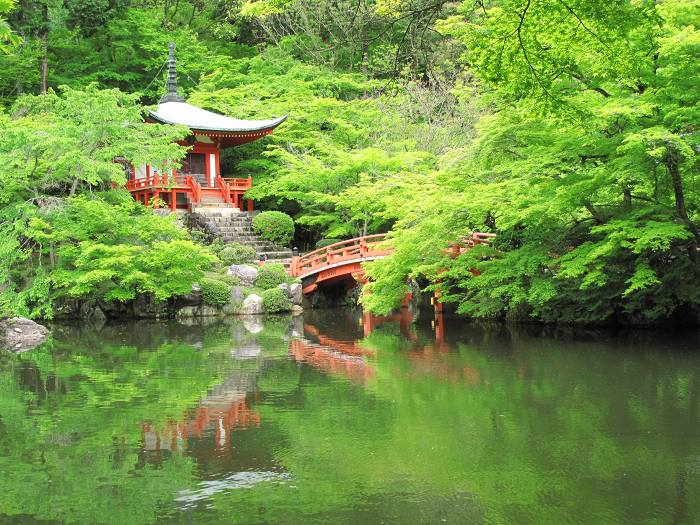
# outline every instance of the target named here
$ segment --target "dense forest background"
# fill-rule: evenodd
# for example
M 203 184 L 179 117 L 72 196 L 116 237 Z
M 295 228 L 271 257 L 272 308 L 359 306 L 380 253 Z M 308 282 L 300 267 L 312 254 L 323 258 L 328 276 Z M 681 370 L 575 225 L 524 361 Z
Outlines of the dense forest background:
M 261 0 L 255 2 L 180 0 L 53 0 L 0 2 L 0 101 L 0 308 L 8 312 L 50 317 L 63 296 L 126 301 L 143 292 L 163 299 L 187 291 L 215 257 L 171 222 L 135 205 L 125 191 L 111 189 L 124 176 L 111 159 L 120 154 L 135 162 L 157 159 L 178 160 L 184 152 L 172 142 L 187 130 L 143 124 L 143 105 L 155 104 L 164 89 L 167 42 L 176 42 L 180 88 L 191 103 L 242 119 L 288 114 L 290 119 L 266 140 L 228 151 L 221 168 L 225 174 L 254 177 L 252 196 L 265 208 L 286 211 L 297 221 L 297 244 L 308 249 L 321 242 L 388 230 L 396 254 L 370 265 L 365 307 L 384 313 L 399 303 L 410 279 L 440 289 L 462 314 L 478 317 L 544 321 L 649 323 L 671 319 L 694 320 L 700 315 L 699 225 L 700 198 L 700 0 L 506 0 L 453 2 L 420 0 Z M 474 230 L 498 233 L 497 241 L 451 260 L 443 248 Z

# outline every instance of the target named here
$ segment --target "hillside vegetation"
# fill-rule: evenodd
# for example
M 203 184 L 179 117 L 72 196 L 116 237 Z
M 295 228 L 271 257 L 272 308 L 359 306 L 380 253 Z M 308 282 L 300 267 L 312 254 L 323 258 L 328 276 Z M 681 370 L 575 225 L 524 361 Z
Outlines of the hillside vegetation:
M 185 151 L 171 142 L 187 131 L 143 124 L 143 106 L 156 103 L 164 88 L 167 41 L 176 42 L 180 89 L 192 104 L 240 118 L 265 118 L 288 113 L 289 119 L 267 139 L 225 151 L 222 172 L 255 179 L 251 196 L 265 209 L 283 211 L 295 217 L 297 245 L 310 249 L 320 241 L 388 231 L 395 255 L 368 265 L 372 279 L 362 300 L 366 308 L 384 313 L 398 305 L 410 279 L 439 288 L 460 313 L 474 317 L 565 322 L 651 323 L 676 318 L 697 318 L 700 301 L 700 131 L 700 0 L 494 0 L 489 2 L 404 0 L 260 0 L 253 2 L 181 0 L 52 0 L 0 2 L 0 99 L 5 108 L 0 115 L 0 283 L 0 309 L 26 315 L 50 315 L 53 302 L 69 296 L 126 300 L 141 292 L 164 298 L 183 292 L 215 259 L 208 248 L 193 242 L 167 218 L 156 217 L 131 203 L 125 191 L 111 188 L 124 178 L 112 159 L 177 161 Z M 473 231 L 497 233 L 494 244 L 450 260 L 443 248 Z

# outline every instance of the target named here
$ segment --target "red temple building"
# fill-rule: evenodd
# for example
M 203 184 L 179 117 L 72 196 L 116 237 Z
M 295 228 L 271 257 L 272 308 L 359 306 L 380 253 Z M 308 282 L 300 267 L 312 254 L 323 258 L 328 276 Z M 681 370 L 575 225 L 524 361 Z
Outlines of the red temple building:
M 166 173 L 147 164 L 130 168 L 126 187 L 137 201 L 146 203 L 163 201 L 173 211 L 179 209 L 191 211 L 197 207 L 214 206 L 252 210 L 252 200 L 244 204 L 244 194 L 252 185 L 252 178 L 223 177 L 220 168 L 220 153 L 222 149 L 249 143 L 269 134 L 288 117 L 284 116 L 263 120 L 240 120 L 209 111 L 189 104 L 178 94 L 174 46 L 171 42 L 169 49 L 167 92 L 156 109 L 149 112 L 148 121 L 160 124 L 176 124 L 188 126 L 192 133 L 181 145 L 189 147 L 187 155 L 181 162 L 181 167 Z

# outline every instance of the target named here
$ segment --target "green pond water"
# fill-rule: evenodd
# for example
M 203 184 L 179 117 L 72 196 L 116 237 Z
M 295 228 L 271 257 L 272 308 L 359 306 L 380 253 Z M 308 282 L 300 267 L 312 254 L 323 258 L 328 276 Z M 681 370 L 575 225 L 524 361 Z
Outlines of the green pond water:
M 0 523 L 215 524 L 403 523 L 514 524 L 667 524 L 700 523 L 700 337 L 698 332 L 660 331 L 609 332 L 435 322 L 432 317 L 375 319 L 354 311 L 309 312 L 302 317 L 220 321 L 186 325 L 175 323 L 137 323 L 99 326 L 55 325 L 51 341 L 22 355 L 0 353 Z

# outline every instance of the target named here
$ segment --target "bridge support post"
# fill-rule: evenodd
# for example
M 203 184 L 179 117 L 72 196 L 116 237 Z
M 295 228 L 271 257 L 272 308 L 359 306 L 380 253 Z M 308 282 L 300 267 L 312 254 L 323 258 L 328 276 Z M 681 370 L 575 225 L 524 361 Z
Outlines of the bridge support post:
M 440 302 L 441 293 L 438 289 L 434 293 L 433 297 L 431 299 L 431 303 L 433 304 L 435 313 L 438 314 L 442 314 L 443 310 L 443 305 L 441 301 Z
M 298 265 L 300 257 L 299 250 L 297 247 L 294 247 L 292 251 L 292 257 L 290 266 L 289 271 L 289 276 L 296 277 L 298 274 Z

